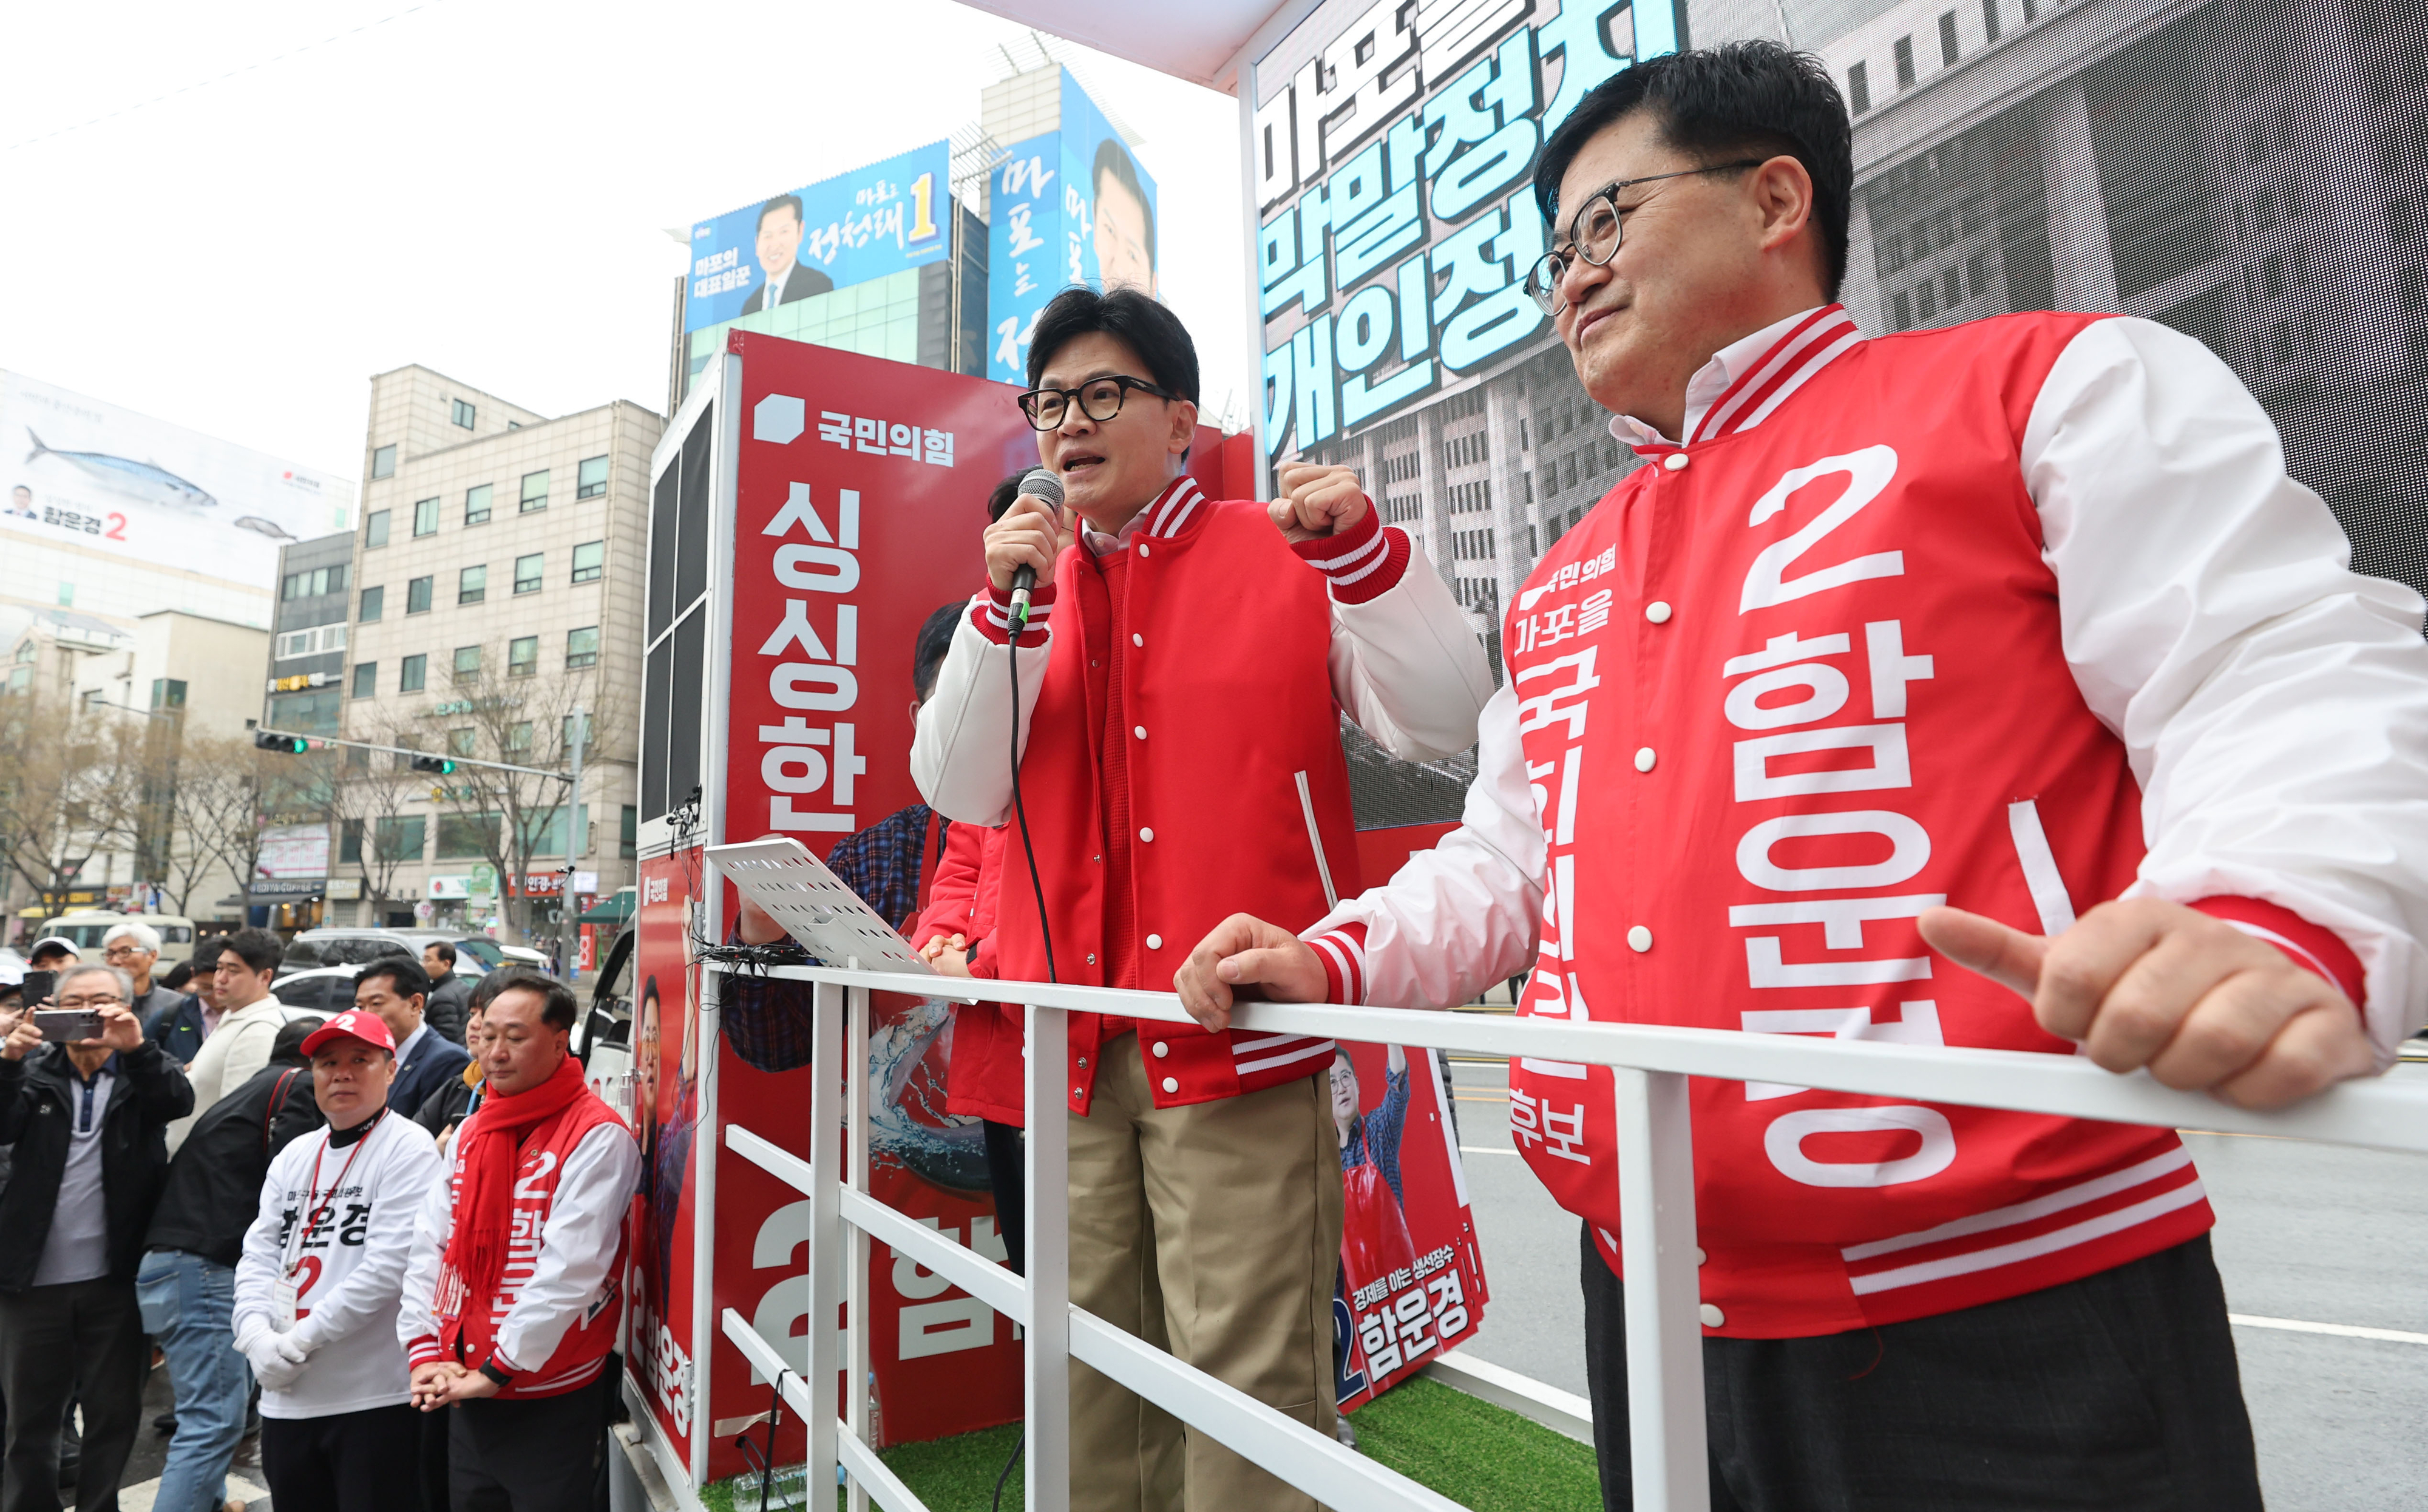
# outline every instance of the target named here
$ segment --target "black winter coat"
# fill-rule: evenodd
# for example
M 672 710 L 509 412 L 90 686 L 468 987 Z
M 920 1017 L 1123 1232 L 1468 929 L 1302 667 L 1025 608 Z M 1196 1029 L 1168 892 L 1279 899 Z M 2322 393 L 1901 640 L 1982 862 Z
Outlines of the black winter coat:
M 424 1020 L 435 1032 L 458 1045 L 467 1044 L 468 1004 L 472 984 L 461 975 L 451 971 L 448 976 L 435 983 L 424 1001 Z
M 19 1060 L 0 1060 L 0 1143 L 14 1143 L 13 1160 L 7 1191 L 0 1194 L 0 1291 L 17 1292 L 30 1285 L 51 1228 L 72 1135 L 78 1080 L 63 1045 L 46 1044 Z M 119 1078 L 103 1113 L 101 1156 L 110 1276 L 131 1280 L 139 1269 L 145 1235 L 168 1172 L 165 1127 L 192 1109 L 193 1092 L 182 1070 L 156 1044 L 149 1042 L 117 1056 Z
M 255 1218 L 270 1162 L 291 1141 L 326 1122 L 315 1100 L 311 1067 L 275 1060 L 200 1115 L 170 1164 L 164 1189 L 149 1226 L 144 1248 L 190 1252 L 231 1269 L 240 1260 L 244 1235 Z

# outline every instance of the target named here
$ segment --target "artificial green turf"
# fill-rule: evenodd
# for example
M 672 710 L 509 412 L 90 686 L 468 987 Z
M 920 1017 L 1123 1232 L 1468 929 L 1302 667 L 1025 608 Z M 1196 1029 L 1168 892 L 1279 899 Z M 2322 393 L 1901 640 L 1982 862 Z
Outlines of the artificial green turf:
M 1404 1382 L 1351 1415 L 1361 1452 L 1476 1512 L 1599 1512 L 1600 1498 L 1592 1448 L 1490 1404 L 1422 1377 Z M 884 1461 L 933 1512 L 989 1512 L 995 1482 L 1021 1430 L 1015 1424 L 930 1442 L 899 1446 L 882 1453 Z M 710 1487 L 703 1500 L 713 1512 L 756 1512 L 756 1499 L 737 1506 L 728 1482 Z M 1015 1468 L 1001 1503 L 1007 1511 L 1023 1505 L 1022 1471 Z
M 1362 1453 L 1476 1512 L 1599 1512 L 1601 1503 L 1593 1449 L 1516 1414 L 1425 1377 L 1407 1380 L 1350 1416 Z

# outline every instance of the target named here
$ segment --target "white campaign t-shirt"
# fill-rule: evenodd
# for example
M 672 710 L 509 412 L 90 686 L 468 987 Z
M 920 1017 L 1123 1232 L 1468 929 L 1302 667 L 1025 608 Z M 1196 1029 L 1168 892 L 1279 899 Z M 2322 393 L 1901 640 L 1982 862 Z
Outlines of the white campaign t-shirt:
M 286 1420 L 324 1417 L 406 1403 L 410 1378 L 396 1325 L 400 1291 L 418 1207 L 431 1185 L 443 1178 L 444 1167 L 431 1136 L 405 1115 L 384 1110 L 367 1133 L 349 1141 L 324 1127 L 291 1142 L 271 1163 L 238 1269 L 232 1328 L 239 1340 L 260 1326 L 278 1327 L 274 1288 L 289 1273 L 299 1290 L 293 1336 L 313 1351 L 299 1379 L 282 1389 L 263 1389 L 259 1409 L 265 1417 Z

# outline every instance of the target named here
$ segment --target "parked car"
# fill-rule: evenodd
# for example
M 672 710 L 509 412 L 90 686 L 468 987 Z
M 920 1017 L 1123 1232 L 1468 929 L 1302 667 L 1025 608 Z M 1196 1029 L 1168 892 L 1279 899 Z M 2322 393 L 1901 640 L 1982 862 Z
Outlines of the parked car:
M 469 957 L 477 961 L 482 969 L 492 969 L 510 963 L 529 966 L 545 971 L 549 968 L 549 958 L 542 952 L 526 947 L 502 945 L 484 936 L 451 937 L 451 943 L 457 947 L 459 960 Z M 480 975 L 477 969 L 469 975 Z
M 123 913 L 106 911 L 80 911 L 50 918 L 32 938 L 57 936 L 74 943 L 82 955 L 97 961 L 107 932 L 122 924 L 139 923 L 153 928 L 161 936 L 163 970 L 166 964 L 189 956 L 196 935 L 195 923 L 188 917 L 147 913 Z
M 304 1015 L 324 1017 L 354 1007 L 354 977 L 361 967 L 357 964 L 343 964 L 289 972 L 282 969 L 271 984 L 271 994 L 284 1006 L 288 1022 Z
M 383 954 L 404 954 L 419 962 L 425 946 L 435 942 L 458 943 L 444 932 L 371 928 L 325 927 L 303 930 L 288 944 L 281 964 L 281 972 L 308 970 L 325 966 L 359 966 Z M 487 967 L 477 959 L 468 960 L 459 946 L 456 972 L 468 977 L 479 977 Z

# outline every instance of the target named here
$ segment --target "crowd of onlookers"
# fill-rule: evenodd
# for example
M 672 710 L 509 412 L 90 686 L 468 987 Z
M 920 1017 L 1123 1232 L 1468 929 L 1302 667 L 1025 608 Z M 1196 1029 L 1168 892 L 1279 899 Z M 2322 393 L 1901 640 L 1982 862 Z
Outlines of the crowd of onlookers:
M 199 943 L 189 961 L 164 966 L 157 933 L 133 920 L 109 930 L 97 961 L 60 937 L 35 942 L 26 991 L 0 993 L 0 1512 L 113 1509 L 142 1421 L 150 1373 L 165 1370 L 174 1407 L 150 1425 L 171 1438 L 151 1504 L 159 1512 L 231 1509 L 230 1467 L 252 1434 L 273 1506 L 284 1512 L 587 1512 L 605 1506 L 604 1436 L 614 1406 L 626 1209 L 639 1173 L 635 1142 L 570 1053 L 577 1004 L 567 986 L 533 969 L 509 965 L 467 979 L 450 945 L 378 958 L 356 972 L 353 1008 L 324 1018 L 289 1010 L 271 992 L 285 947 L 276 934 L 250 928 Z

